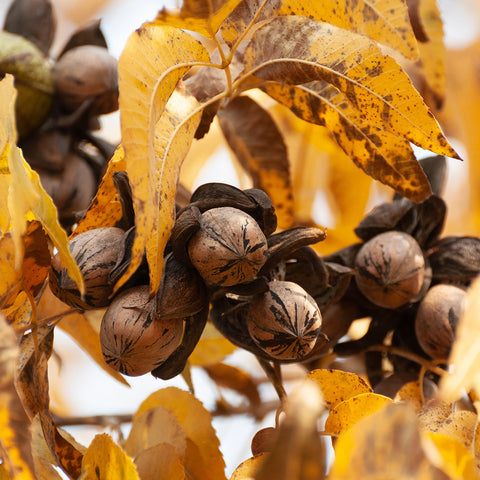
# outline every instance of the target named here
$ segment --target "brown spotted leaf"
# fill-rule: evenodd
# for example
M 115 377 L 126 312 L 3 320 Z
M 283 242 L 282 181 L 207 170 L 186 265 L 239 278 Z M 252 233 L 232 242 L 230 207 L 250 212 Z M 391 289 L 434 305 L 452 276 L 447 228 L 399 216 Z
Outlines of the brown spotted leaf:
M 229 145 L 239 162 L 252 178 L 254 187 L 264 190 L 271 198 L 275 207 L 280 228 L 288 228 L 292 225 L 293 217 L 293 201 L 287 149 L 282 136 L 271 116 L 257 103 L 248 96 L 239 96 L 231 101 L 225 108 L 219 111 L 218 117 L 222 130 Z
M 362 419 L 348 431 L 338 438 L 335 447 L 335 457 L 329 477 L 330 480 L 347 480 L 355 478 L 370 479 L 379 478 L 424 480 L 445 479 L 444 475 L 431 465 L 423 449 L 422 440 L 414 410 L 407 404 L 388 404 L 377 412 Z
M 178 12 L 172 11 L 164 7 L 159 13 L 156 19 L 152 24 L 155 25 L 168 25 L 182 29 L 194 31 L 208 38 L 213 38 L 217 32 L 221 24 L 242 0 L 185 0 Z
M 320 22 L 327 22 L 342 28 L 365 35 L 370 38 L 400 51 L 406 57 L 412 59 L 418 57 L 417 43 L 410 23 L 406 4 L 400 0 L 361 0 L 353 2 L 346 0 L 330 0 L 319 2 L 312 2 L 308 0 L 244 0 L 232 13 L 222 27 L 222 35 L 229 45 L 233 44 L 245 30 L 256 15 L 255 21 L 260 22 L 278 15 L 295 15 L 304 16 Z
M 140 480 L 134 464 L 132 460 L 112 439 L 108 434 L 98 434 L 89 446 L 83 458 L 81 473 L 83 478 L 87 479 L 124 480 Z
M 313 82 L 308 84 L 299 86 L 286 86 L 279 83 L 270 83 L 264 86 L 263 90 L 282 104 L 288 107 L 299 117 L 309 122 L 324 126 L 332 132 L 336 141 L 355 164 L 373 178 L 392 187 L 396 191 L 415 201 L 422 201 L 432 193 L 426 175 L 418 162 L 408 141 L 401 138 L 370 123 L 369 118 L 364 118 L 353 108 L 344 95 L 334 87 L 324 82 Z
M 113 180 L 113 172 L 125 171 L 126 167 L 125 158 L 123 148 L 119 146 L 112 157 L 108 162 L 108 166 L 97 192 L 88 209 L 71 236 L 75 236 L 83 232 L 96 228 L 110 226 L 115 226 L 122 217 L 122 210 L 118 195 Z
M 438 124 L 405 73 L 393 58 L 383 55 L 378 46 L 367 38 L 329 24 L 316 22 L 302 17 L 279 17 L 257 30 L 245 51 L 245 73 L 243 78 L 253 75 L 265 81 L 275 81 L 293 85 L 322 80 L 331 84 L 343 94 L 348 102 L 357 112 L 360 118 L 371 125 L 407 140 L 425 149 L 448 156 L 458 158 L 456 153 L 445 138 Z
M 22 284 L 24 289 L 28 291 L 33 297 L 37 296 L 43 286 L 49 270 L 51 262 L 51 256 L 45 232 L 42 227 L 40 221 L 29 222 L 24 238 L 24 255 L 22 268 L 23 276 L 23 280 Z
M 11 476 L 16 478 L 35 479 L 31 446 L 30 421 L 25 412 L 14 387 L 14 375 L 15 365 L 19 351 L 17 337 L 13 329 L 6 321 L 4 316 L 0 314 L 0 453 L 5 467 Z
M 42 187 L 39 176 L 26 162 L 21 151 L 16 145 L 17 135 L 15 127 L 15 112 L 14 108 L 16 96 L 13 76 L 7 74 L 0 82 L 0 170 L 9 176 L 8 189 L 0 188 L 0 205 L 7 205 L 8 213 L 2 221 L 2 225 L 8 219 L 7 223 L 10 228 L 15 247 L 15 265 L 17 270 L 21 268 L 23 257 L 23 249 L 22 238 L 26 231 L 28 222 L 34 220 L 39 221 L 57 249 L 63 264 L 68 270 L 70 276 L 79 286 L 79 290 L 83 292 L 83 280 L 78 267 L 72 257 L 68 247 L 67 236 L 64 230 L 59 223 L 57 210 L 51 198 Z
M 126 168 L 134 200 L 136 235 L 132 251 L 132 258 L 129 268 L 117 283 L 117 288 L 125 282 L 141 263 L 145 250 L 150 269 L 150 285 L 152 294 L 158 289 L 163 265 L 163 251 L 174 222 L 174 200 L 180 166 L 189 148 L 201 115 L 195 111 L 197 107 L 190 97 L 180 94 L 170 104 L 170 108 L 165 111 L 168 101 L 178 82 L 192 66 L 209 62 L 208 52 L 199 42 L 187 33 L 176 28 L 164 26 L 144 26 L 131 35 L 119 61 L 119 98 L 122 138 L 122 144 L 125 151 Z
M 324 400 L 328 408 L 333 409 L 339 404 L 357 395 L 364 393 L 373 393 L 372 388 L 360 377 L 352 372 L 330 369 L 316 369 L 308 373 L 307 377 L 318 384 L 322 391 Z

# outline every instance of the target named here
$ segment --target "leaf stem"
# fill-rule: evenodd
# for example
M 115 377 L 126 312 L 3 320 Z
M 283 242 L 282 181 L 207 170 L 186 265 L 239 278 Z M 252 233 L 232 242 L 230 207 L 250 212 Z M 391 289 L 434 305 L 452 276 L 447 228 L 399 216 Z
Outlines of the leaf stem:
M 373 345 L 364 350 L 366 351 L 375 351 L 393 354 L 405 358 L 421 365 L 424 369 L 432 372 L 442 377 L 446 372 L 443 368 L 438 367 L 437 362 L 433 362 L 426 359 L 414 353 L 394 346 L 388 345 Z
M 271 382 L 276 391 L 277 395 L 282 403 L 287 397 L 287 395 L 282 383 L 281 376 L 279 372 L 279 368 L 278 364 L 274 364 L 274 366 L 266 360 L 258 356 L 256 357 L 262 368 Z

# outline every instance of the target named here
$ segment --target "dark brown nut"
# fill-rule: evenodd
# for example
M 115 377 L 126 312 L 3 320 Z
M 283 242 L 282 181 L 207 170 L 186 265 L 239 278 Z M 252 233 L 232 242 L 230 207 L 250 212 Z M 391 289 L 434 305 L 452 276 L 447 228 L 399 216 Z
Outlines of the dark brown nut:
M 183 330 L 183 319 L 164 319 L 157 316 L 155 299 L 149 300 L 149 287 L 145 285 L 134 287 L 119 294 L 114 299 L 106 311 L 101 323 L 100 334 L 100 339 L 103 355 L 107 363 L 115 370 L 130 376 L 138 376 L 150 372 L 163 363 L 175 350 L 181 341 Z
M 430 288 L 419 306 L 415 320 L 415 331 L 417 339 L 422 349 L 430 356 L 435 359 L 447 359 L 449 355 L 451 347 L 455 338 L 455 332 L 458 321 L 462 314 L 466 292 L 461 288 L 453 285 L 445 284 L 439 284 Z
M 105 48 L 93 45 L 83 45 L 67 51 L 56 63 L 53 70 L 53 79 L 56 87 L 59 100 L 66 111 L 71 112 L 77 109 L 87 100 L 92 100 L 92 105 L 88 111 L 93 115 L 101 115 L 118 110 L 118 88 L 117 61 Z
M 396 231 L 388 231 L 375 236 L 363 245 L 357 255 L 355 264 L 357 271 L 355 278 L 357 286 L 363 295 L 374 304 L 386 308 L 396 308 L 406 304 L 416 296 L 422 288 L 425 276 L 425 263 L 422 250 L 414 238 L 407 233 Z
M 266 427 L 256 432 L 251 442 L 251 450 L 253 455 L 255 456 L 266 452 L 270 452 L 272 449 L 277 436 L 278 430 L 273 427 Z
M 163 318 L 180 318 L 194 315 L 203 309 L 208 306 L 207 290 L 204 281 L 195 269 L 187 267 L 176 259 L 173 254 L 169 254 L 165 260 L 162 281 L 157 293 L 157 314 Z
M 213 285 L 230 286 L 236 285 L 253 279 L 266 261 L 267 257 L 267 239 L 253 217 L 242 211 L 231 207 L 220 207 L 211 209 L 202 214 L 200 218 L 200 229 L 193 235 L 188 244 L 188 252 L 190 260 L 205 281 Z
M 268 291 L 253 298 L 248 309 L 247 318 L 247 326 L 249 334 L 257 346 L 269 354 L 272 358 L 282 360 L 302 360 L 314 347 L 320 334 L 322 323 L 322 317 L 319 309 L 313 298 L 301 287 L 293 282 L 279 281 L 271 281 Z
M 36 169 L 39 174 L 42 185 L 47 192 L 51 197 L 57 207 L 60 219 L 63 226 L 70 226 L 77 220 L 77 216 L 87 209 L 97 190 L 97 180 L 94 172 L 86 160 L 75 153 L 70 152 L 65 159 L 65 167 L 63 171 L 59 172 L 53 172 L 40 167 Z
M 42 125 L 50 113 L 53 100 L 54 88 L 49 60 L 34 44 L 19 35 L 0 30 L 0 78 L 3 78 L 4 74 L 9 73 L 15 77 L 15 86 L 18 92 L 15 105 L 16 121 L 20 137 L 24 137 Z
M 52 292 L 65 303 L 73 307 L 84 309 L 102 308 L 109 305 L 111 296 L 113 292 L 113 285 L 110 281 L 109 276 L 117 261 L 118 257 L 123 250 L 123 244 L 125 233 L 122 229 L 114 227 L 104 227 L 83 232 L 69 241 L 69 248 L 72 255 L 79 267 L 85 283 L 85 294 L 83 300 L 75 282 L 68 274 L 67 269 L 63 267 L 58 254 L 53 258 L 49 279 Z

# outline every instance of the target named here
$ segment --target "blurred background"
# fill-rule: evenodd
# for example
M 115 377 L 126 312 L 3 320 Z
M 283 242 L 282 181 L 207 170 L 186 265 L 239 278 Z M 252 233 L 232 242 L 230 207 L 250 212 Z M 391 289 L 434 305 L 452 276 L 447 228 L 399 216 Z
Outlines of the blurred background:
M 440 118 L 446 134 L 464 162 L 448 159 L 449 171 L 445 197 L 449 206 L 448 220 L 445 231 L 451 233 L 479 235 L 480 231 L 480 136 L 478 132 L 480 123 L 480 50 L 478 43 L 480 20 L 480 2 L 476 0 L 439 0 L 437 4 L 442 14 L 446 46 L 447 90 L 445 106 Z M 155 379 L 148 375 L 136 378 L 127 378 L 130 388 L 115 381 L 102 370 L 62 331 L 57 331 L 55 343 L 56 356 L 51 361 L 50 373 L 52 406 L 55 412 L 67 416 L 78 416 L 132 414 L 149 394 L 170 384 L 187 390 L 187 383 L 180 377 L 167 382 Z M 107 40 L 110 52 L 118 58 L 121 54 L 129 35 L 146 21 L 153 20 L 162 7 L 174 8 L 179 2 L 152 0 L 52 0 L 57 16 L 57 32 L 52 52 L 53 57 L 58 53 L 72 32 L 92 19 L 102 19 L 101 28 Z M 227 476 L 245 459 L 251 456 L 250 441 L 254 433 L 263 426 L 274 426 L 274 413 L 270 413 L 259 423 L 249 416 L 214 417 L 213 424 L 219 437 L 227 468 Z M 209 181 L 219 181 L 243 187 L 243 179 L 239 177 L 226 148 L 221 146 L 209 159 L 190 183 L 192 188 Z M 215 409 L 217 400 L 223 397 L 233 405 L 242 405 L 242 398 L 227 390 L 220 391 L 201 368 L 193 368 L 192 381 L 197 396 L 209 410 Z M 324 226 L 334 229 L 336 220 L 335 210 L 326 195 L 317 190 L 312 207 L 312 219 Z M 111 427 L 70 426 L 66 427 L 80 444 L 88 445 L 96 434 L 105 431 L 115 436 L 128 434 L 128 425 L 119 430 Z M 263 376 L 254 357 L 248 353 L 237 351 L 228 357 L 228 363 L 239 366 L 255 378 Z M 103 136 L 114 143 L 120 142 L 119 112 L 101 117 Z M 265 383 L 259 386 L 263 401 L 275 400 L 274 390 Z M 298 367 L 289 367 L 286 376 L 301 379 L 304 371 Z M 379 186 L 365 210 L 372 208 L 385 191 Z M 11 3 L 7 0 L 0 0 L 0 20 Z M 417 149 L 419 158 L 430 154 Z

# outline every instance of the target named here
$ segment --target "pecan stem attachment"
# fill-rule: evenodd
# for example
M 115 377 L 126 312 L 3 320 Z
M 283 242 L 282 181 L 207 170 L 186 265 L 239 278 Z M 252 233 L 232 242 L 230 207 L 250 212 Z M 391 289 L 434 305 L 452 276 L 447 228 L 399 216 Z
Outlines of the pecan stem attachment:
M 288 397 L 282 383 L 281 377 L 280 366 L 277 362 L 270 362 L 256 355 L 257 360 L 271 382 L 281 402 L 282 402 Z

